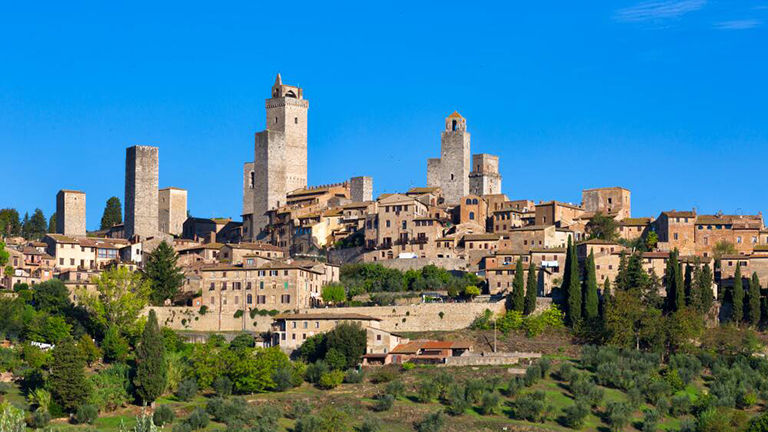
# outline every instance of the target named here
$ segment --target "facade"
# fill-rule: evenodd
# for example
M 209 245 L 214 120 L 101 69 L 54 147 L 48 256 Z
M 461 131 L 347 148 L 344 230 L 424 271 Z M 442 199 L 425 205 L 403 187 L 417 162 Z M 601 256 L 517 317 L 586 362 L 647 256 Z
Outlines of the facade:
M 125 208 L 124 227 L 126 239 L 135 236 L 144 238 L 156 236 L 158 232 L 158 203 L 159 163 L 158 148 L 149 146 L 134 146 L 126 149 L 125 192 Z
M 60 190 L 57 195 L 56 202 L 56 227 L 57 233 L 69 236 L 86 236 L 86 196 L 83 192 L 71 190 Z
M 488 195 L 496 195 L 501 194 L 501 176 L 499 173 L 499 157 L 495 155 L 485 154 L 474 154 L 472 157 L 472 170 L 469 174 L 470 182 L 470 193 L 483 196 Z
M 286 195 L 290 192 L 307 186 L 307 117 L 309 102 L 303 98 L 302 88 L 283 84 L 279 73 L 271 90 L 271 97 L 266 100 L 266 130 L 256 133 L 253 169 L 248 171 L 249 165 L 245 166 L 244 195 L 252 192 L 252 200 L 244 199 L 244 205 L 251 203 L 253 209 L 244 209 L 244 232 L 247 239 L 255 239 L 268 222 L 266 212 L 285 204 Z
M 618 220 L 620 220 L 631 217 L 631 211 L 630 190 L 620 187 L 607 187 L 603 188 L 587 189 L 582 191 L 582 206 L 586 212 L 595 213 L 599 212 L 608 215 L 613 215 Z
M 568 227 L 576 222 L 584 213 L 584 208 L 566 203 L 554 201 L 547 202 L 536 204 L 535 209 L 535 225 L 539 225 L 543 226 L 550 225 L 555 225 L 559 227 Z
M 159 190 L 158 194 L 159 222 L 159 228 L 160 232 L 177 236 L 181 236 L 183 232 L 183 225 L 187 218 L 187 190 L 170 187 Z
M 278 346 L 285 351 L 291 352 L 299 348 L 306 339 L 312 336 L 328 332 L 334 329 L 341 323 L 349 323 L 357 325 L 366 330 L 367 337 L 366 350 L 367 354 L 386 354 L 403 341 L 401 337 L 381 329 L 380 325 L 381 319 L 360 314 L 342 312 L 337 314 L 317 314 L 307 313 L 283 314 L 275 316 L 275 321 L 273 325 L 272 344 Z
M 470 150 L 470 135 L 466 128 L 466 120 L 457 111 L 446 118 L 444 130 L 441 134 L 441 154 L 440 158 L 428 160 L 427 175 L 427 187 L 441 187 L 446 203 L 453 204 L 459 203 L 460 198 L 469 194 Z
M 372 177 L 362 176 L 357 177 L 352 177 L 350 180 L 350 197 L 352 201 L 357 202 L 371 201 L 373 198 L 373 181 Z

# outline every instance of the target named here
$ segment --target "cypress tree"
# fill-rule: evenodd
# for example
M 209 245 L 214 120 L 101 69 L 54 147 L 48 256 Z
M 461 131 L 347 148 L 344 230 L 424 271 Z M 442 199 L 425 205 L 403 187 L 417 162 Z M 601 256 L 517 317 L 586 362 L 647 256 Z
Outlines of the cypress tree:
M 757 273 L 753 272 L 749 285 L 748 302 L 748 322 L 754 326 L 758 326 L 761 321 L 761 304 L 760 293 L 761 289 L 759 279 Z
M 595 266 L 594 251 L 591 251 L 587 259 L 585 268 L 586 274 L 584 284 L 584 302 L 583 315 L 585 319 L 590 320 L 598 317 L 599 300 L 597 291 L 598 289 Z
M 567 304 L 567 290 L 569 286 L 570 268 L 571 258 L 570 260 L 571 246 L 571 238 L 569 237 L 567 241 L 566 256 L 564 266 L 563 277 L 562 282 L 560 288 L 561 293 Z
M 666 266 L 665 279 L 666 292 L 665 307 L 666 311 L 671 313 L 682 309 L 685 305 L 685 294 L 680 266 L 678 260 L 678 252 L 677 249 L 671 252 Z
M 511 298 L 512 309 L 516 311 L 523 312 L 524 306 L 525 289 L 524 282 L 524 268 L 522 258 L 519 258 L 516 265 L 514 278 L 513 281 L 512 300 Z
M 122 224 L 122 214 L 121 203 L 119 198 L 113 196 L 107 200 L 106 204 L 101 221 L 100 229 L 108 229 L 115 225 Z
M 54 212 L 50 217 L 48 223 L 48 228 L 47 232 L 50 233 L 56 233 L 57 228 L 56 221 L 56 212 Z
M 536 303 L 538 291 L 538 284 L 535 266 L 532 260 L 529 265 L 524 303 L 523 314 L 528 315 L 534 312 L 536 308 Z
M 684 280 L 683 284 L 684 288 L 684 304 L 688 306 L 692 305 L 693 289 L 693 268 L 690 264 L 686 264 L 685 267 Z
M 732 313 L 732 321 L 739 325 L 743 320 L 743 315 L 744 307 L 743 303 L 744 297 L 744 292 L 740 264 L 738 262 L 735 272 L 731 296 L 733 310 Z
M 618 267 L 618 271 L 616 279 L 616 289 L 621 290 L 627 290 L 627 267 L 626 254 L 622 251 L 620 255 L 620 262 Z
M 582 303 L 581 282 L 580 271 L 575 247 L 572 243 L 569 248 L 569 255 L 568 259 L 570 263 L 569 268 L 567 295 L 567 305 L 566 318 L 569 325 L 574 326 L 582 319 Z
M 697 262 L 693 269 L 692 273 L 691 290 L 690 296 L 691 297 L 687 298 L 689 306 L 694 310 L 704 314 L 702 303 L 702 281 L 703 273 L 702 266 Z
M 165 350 L 163 337 L 158 325 L 156 315 L 154 310 L 150 310 L 148 320 L 144 328 L 140 342 L 136 350 L 136 374 L 134 383 L 138 397 L 144 402 L 151 404 L 162 394 L 166 386 L 167 378 L 167 369 L 165 357 Z
M 611 288 L 610 279 L 606 278 L 603 286 L 601 299 L 600 306 L 600 315 L 603 320 L 605 320 L 606 311 L 609 304 L 611 300 Z
M 91 389 L 85 375 L 86 360 L 72 339 L 68 337 L 57 344 L 53 351 L 53 359 L 50 370 L 49 383 L 53 400 L 67 412 L 72 412 L 88 401 Z
M 711 268 L 708 263 L 703 266 L 699 285 L 700 305 L 702 313 L 707 314 L 711 309 L 714 299 L 714 293 L 712 289 L 713 273 Z

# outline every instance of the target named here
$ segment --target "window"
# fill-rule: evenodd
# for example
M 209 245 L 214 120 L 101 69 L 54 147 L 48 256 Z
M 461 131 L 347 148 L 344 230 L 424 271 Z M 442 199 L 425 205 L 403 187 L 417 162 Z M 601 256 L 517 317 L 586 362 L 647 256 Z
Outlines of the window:
M 678 233 L 674 233 L 673 238 L 675 239 L 673 240 L 678 240 Z
M 246 302 L 249 304 L 251 304 L 253 303 L 253 299 L 252 294 L 247 294 L 246 298 Z
M 215 290 L 215 283 L 213 282 L 210 283 L 209 291 L 211 291 Z
M 294 119 L 295 124 L 298 124 L 298 119 L 296 116 Z
M 742 243 L 742 237 L 740 236 L 738 236 L 736 240 L 737 243 L 740 244 Z
M 388 228 L 390 228 L 391 224 L 390 225 L 390 220 L 386 220 L 385 225 Z
M 402 229 L 407 229 L 407 221 L 403 220 L 405 221 L 402 221 Z
M 470 220 L 474 220 L 475 217 L 474 212 L 469 212 L 469 218 Z
M 472 202 L 473 201 L 469 198 L 467 198 L 466 201 L 466 205 L 470 205 Z

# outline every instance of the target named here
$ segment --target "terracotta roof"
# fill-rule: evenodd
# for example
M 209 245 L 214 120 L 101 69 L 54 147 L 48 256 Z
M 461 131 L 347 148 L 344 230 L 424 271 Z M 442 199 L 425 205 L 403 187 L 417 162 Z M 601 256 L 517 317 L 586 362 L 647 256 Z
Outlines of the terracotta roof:
M 415 187 L 410 189 L 405 193 L 408 194 L 423 194 L 432 193 L 437 191 L 441 188 L 437 187 Z
M 669 217 L 686 217 L 691 218 L 696 217 L 696 215 L 695 211 L 680 211 L 673 210 L 669 211 L 665 211 L 661 213 L 664 214 L 668 216 Z
M 422 349 L 469 349 L 472 347 L 471 343 L 467 342 L 438 341 L 430 340 L 420 340 L 416 341 L 412 341 L 402 344 L 397 345 L 390 353 L 393 354 L 415 354 Z M 436 359 L 442 356 L 437 356 Z
M 585 244 L 589 245 L 592 244 L 607 245 L 611 245 L 622 246 L 618 243 L 609 241 L 601 239 L 598 239 L 594 238 L 596 239 L 591 239 L 579 242 L 577 245 Z
M 669 252 L 657 251 L 654 251 L 650 252 L 643 252 L 642 257 L 645 258 L 669 258 L 670 253 Z
M 566 248 L 562 247 L 557 247 L 555 248 L 532 248 L 531 247 L 530 252 L 535 253 L 566 253 Z
M 261 250 L 268 251 L 282 251 L 282 249 L 276 246 L 266 243 L 257 242 L 253 243 L 233 243 L 222 245 L 227 246 L 233 249 Z
M 285 314 L 279 314 L 273 317 L 276 321 L 277 319 L 290 320 L 358 320 L 381 321 L 381 319 L 361 314 L 353 313 L 299 313 L 297 314 L 293 313 L 289 313 Z
M 64 234 L 47 234 L 47 238 L 48 237 L 54 240 L 58 243 L 77 244 L 78 242 L 79 241 L 75 238 L 63 235 Z
M 448 118 L 464 118 L 456 111 L 453 112 L 453 113 L 448 116 Z
M 503 236 L 496 233 L 482 233 L 480 234 L 468 234 L 463 237 L 463 241 L 472 241 L 493 240 L 498 240 Z
M 619 221 L 619 225 L 630 226 L 640 226 L 649 225 L 652 221 L 652 219 L 648 217 L 642 217 L 638 218 L 626 218 Z

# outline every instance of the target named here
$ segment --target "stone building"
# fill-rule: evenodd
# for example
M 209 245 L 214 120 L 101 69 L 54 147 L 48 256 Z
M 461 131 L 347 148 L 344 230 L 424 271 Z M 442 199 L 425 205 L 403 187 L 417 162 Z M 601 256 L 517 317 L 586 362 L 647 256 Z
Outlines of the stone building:
M 271 97 L 266 100 L 266 130 L 255 134 L 255 147 L 253 167 L 250 171 L 250 162 L 244 166 L 244 195 L 253 194 L 251 199 L 244 198 L 244 205 L 252 205 L 252 208 L 243 208 L 244 230 L 245 239 L 254 239 L 268 223 L 266 212 L 285 204 L 286 195 L 290 192 L 307 186 L 307 117 L 309 102 L 303 98 L 302 88 L 283 84 L 279 73 L 271 90 Z
M 282 314 L 275 316 L 272 337 L 272 344 L 288 352 L 298 349 L 305 340 L 312 336 L 328 332 L 336 328 L 340 323 L 347 323 L 358 325 L 365 330 L 367 335 L 366 352 L 369 354 L 388 353 L 402 341 L 401 337 L 381 329 L 380 323 L 381 319 L 354 313 L 317 314 L 309 313 L 299 313 L 297 314 Z
M 651 218 L 625 218 L 618 222 L 618 234 L 620 238 L 631 241 L 643 236 L 650 229 L 653 219 Z
M 126 149 L 125 195 L 124 234 L 127 239 L 136 235 L 143 238 L 156 236 L 158 232 L 158 187 L 159 165 L 158 148 L 149 146 L 134 146 Z
M 571 225 L 585 213 L 583 208 L 572 204 L 555 201 L 550 201 L 536 204 L 535 209 L 535 225 L 555 225 L 559 227 L 568 227 Z
M 182 235 L 183 229 L 183 225 L 187 218 L 187 190 L 170 187 L 159 190 L 158 194 L 159 220 L 159 228 L 160 232 L 177 236 Z
M 83 192 L 71 190 L 60 190 L 57 195 L 56 200 L 56 227 L 57 233 L 69 236 L 86 236 L 86 196 Z
M 474 194 L 470 194 L 461 198 L 459 206 L 456 209 L 456 216 L 453 221 L 459 224 L 470 223 L 468 222 L 474 223 L 485 229 L 487 224 L 488 210 L 487 202 L 481 196 Z
M 614 215 L 616 220 L 620 220 L 631 217 L 631 211 L 630 190 L 620 187 L 606 187 L 602 188 L 587 189 L 582 191 L 582 206 L 586 212 L 593 213 L 601 213 L 609 215 Z
M 445 129 L 441 134 L 441 157 L 434 159 L 428 159 L 427 174 L 427 187 L 440 187 L 447 203 L 452 204 L 458 203 L 460 198 L 469 194 L 470 148 L 470 135 L 466 128 L 466 120 L 458 112 L 454 112 L 445 119 Z
M 470 184 L 470 193 L 483 196 L 488 195 L 496 195 L 501 194 L 501 176 L 499 173 L 499 157 L 495 155 L 486 154 L 476 154 L 472 155 L 472 170 L 469 174 Z
M 657 247 L 663 251 L 670 251 L 677 248 L 681 255 L 689 255 L 694 253 L 696 248 L 695 239 L 695 231 L 694 226 L 696 218 L 696 214 L 695 210 L 689 211 L 679 211 L 674 210 L 662 212 L 654 222 L 653 227 L 658 236 L 659 243 Z
M 364 176 L 359 176 L 350 178 L 350 197 L 353 202 L 360 202 L 371 201 L 373 198 L 373 181 L 372 177 Z

